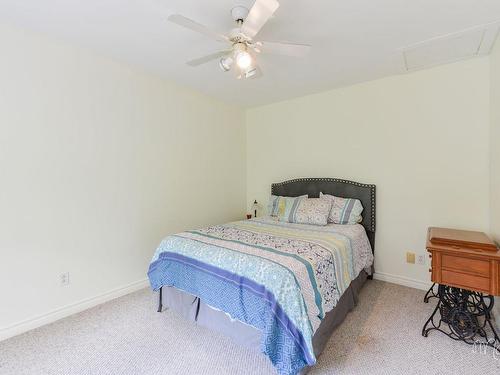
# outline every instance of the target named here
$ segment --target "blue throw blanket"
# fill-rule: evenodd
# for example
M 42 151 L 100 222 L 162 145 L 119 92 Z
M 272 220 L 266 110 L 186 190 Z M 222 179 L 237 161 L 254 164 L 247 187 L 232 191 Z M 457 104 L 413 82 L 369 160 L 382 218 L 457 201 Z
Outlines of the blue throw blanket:
M 165 238 L 157 250 L 150 265 L 148 274 L 152 288 L 156 290 L 163 286 L 172 286 L 199 297 L 206 304 L 227 313 L 233 318 L 250 325 L 262 331 L 261 351 L 266 354 L 281 375 L 292 375 L 297 373 L 305 366 L 313 366 L 316 361 L 313 350 L 312 337 L 325 313 L 333 308 L 343 292 L 354 278 L 353 256 L 349 237 L 325 227 L 311 227 L 278 222 L 268 219 L 232 223 L 178 234 Z

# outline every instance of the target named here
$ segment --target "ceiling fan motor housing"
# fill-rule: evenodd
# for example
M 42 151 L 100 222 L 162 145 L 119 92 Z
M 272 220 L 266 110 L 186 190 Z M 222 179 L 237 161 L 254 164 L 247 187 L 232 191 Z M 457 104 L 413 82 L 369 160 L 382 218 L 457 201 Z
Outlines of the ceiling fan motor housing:
M 231 30 L 229 34 L 229 39 L 233 44 L 240 43 L 246 43 L 250 41 L 250 39 L 244 35 L 241 31 L 241 28 L 235 28 Z
M 244 43 L 235 43 L 233 46 L 233 50 L 235 53 L 247 51 L 247 45 Z

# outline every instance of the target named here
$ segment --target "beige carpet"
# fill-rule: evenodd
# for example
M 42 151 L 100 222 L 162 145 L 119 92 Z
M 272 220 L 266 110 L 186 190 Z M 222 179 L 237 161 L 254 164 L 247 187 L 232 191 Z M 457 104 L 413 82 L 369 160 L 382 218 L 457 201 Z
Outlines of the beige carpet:
M 22 335 L 0 343 L 0 375 L 77 374 L 232 374 L 276 374 L 263 354 L 237 346 L 228 338 L 185 321 L 171 312 L 155 313 L 156 298 L 150 290 L 143 290 Z M 494 357 L 492 352 L 474 353 L 472 347 L 449 339 L 440 333 L 434 332 L 427 338 L 421 337 L 421 328 L 432 309 L 432 305 L 422 303 L 424 292 L 377 281 L 369 281 L 363 288 L 358 305 L 334 334 L 311 374 L 500 374 L 500 355 Z

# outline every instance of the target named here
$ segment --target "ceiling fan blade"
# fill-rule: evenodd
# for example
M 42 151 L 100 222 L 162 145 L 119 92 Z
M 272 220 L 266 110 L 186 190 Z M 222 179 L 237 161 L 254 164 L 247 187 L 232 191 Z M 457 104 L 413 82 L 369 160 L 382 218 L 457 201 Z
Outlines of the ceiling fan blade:
M 204 64 L 213 60 L 218 59 L 228 54 L 231 51 L 221 51 L 206 56 L 191 60 L 186 63 L 188 65 L 194 67 Z
M 278 0 L 256 0 L 253 6 L 250 10 L 248 15 L 244 21 L 241 30 L 244 34 L 251 38 L 255 36 L 274 13 L 279 6 Z
M 290 43 L 282 42 L 271 42 L 263 41 L 255 44 L 257 50 L 263 53 L 276 54 L 295 57 L 303 57 L 307 55 L 311 49 L 312 46 L 303 44 Z
M 207 27 L 196 22 L 181 15 L 177 14 L 173 14 L 168 17 L 168 20 L 171 22 L 189 29 L 196 32 L 203 34 L 217 41 L 223 42 L 228 41 L 228 37 L 225 36 L 208 28 Z

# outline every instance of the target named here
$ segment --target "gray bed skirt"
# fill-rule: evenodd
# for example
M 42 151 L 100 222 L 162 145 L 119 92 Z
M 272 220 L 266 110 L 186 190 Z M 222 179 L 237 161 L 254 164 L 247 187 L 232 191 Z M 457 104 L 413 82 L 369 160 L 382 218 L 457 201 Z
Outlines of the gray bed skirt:
M 172 287 L 162 287 L 162 293 L 164 306 L 179 314 L 188 320 L 195 322 L 200 325 L 221 333 L 231 338 L 237 343 L 260 351 L 261 331 L 251 326 L 234 319 L 224 312 L 213 308 L 205 304 L 196 297 Z M 357 303 L 359 292 L 367 279 L 367 273 L 363 270 L 358 277 L 351 282 L 351 284 L 341 297 L 334 309 L 327 313 L 313 337 L 313 349 L 317 359 L 323 351 L 334 330 L 342 323 L 348 313 Z M 299 373 L 302 375 L 306 374 L 312 367 L 306 367 Z

